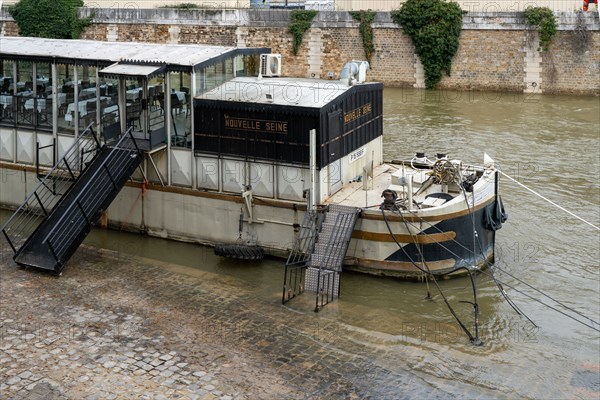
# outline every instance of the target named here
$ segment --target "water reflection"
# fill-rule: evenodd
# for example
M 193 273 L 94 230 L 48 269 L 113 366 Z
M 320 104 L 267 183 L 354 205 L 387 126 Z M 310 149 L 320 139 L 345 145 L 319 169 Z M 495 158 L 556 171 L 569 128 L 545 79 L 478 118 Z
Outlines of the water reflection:
M 342 279 L 342 297 L 318 314 L 313 313 L 314 297 L 305 295 L 286 306 L 305 324 L 333 323 L 352 342 L 378 351 L 374 362 L 394 373 L 407 373 L 453 396 L 480 397 L 529 397 L 540 398 L 575 397 L 579 392 L 571 384 L 573 377 L 587 364 L 600 368 L 600 335 L 508 288 L 509 295 L 540 328 L 535 327 L 516 315 L 499 293 L 488 272 L 477 277 L 481 335 L 486 343 L 483 347 L 471 347 L 434 288 L 430 287 L 434 300 L 424 300 L 427 289 L 424 284 L 345 273 Z M 597 98 L 558 96 L 531 96 L 491 93 L 427 92 L 403 89 L 385 89 L 384 150 L 386 159 L 410 158 L 414 151 L 443 152 L 467 162 L 481 163 L 485 151 L 495 158 L 505 172 L 596 225 L 600 224 L 600 105 Z M 598 232 L 504 179 L 501 188 L 510 219 L 498 233 L 496 259 L 499 266 L 580 311 L 597 319 L 600 314 L 598 295 L 600 291 L 600 241 Z M 95 230 L 85 243 L 178 265 L 185 274 L 198 270 L 212 272 L 220 282 L 242 288 L 249 301 L 280 308 L 284 263 L 276 258 L 249 264 L 217 258 L 209 248 L 119 232 Z M 473 300 L 468 279 L 454 279 L 439 283 L 462 320 L 473 330 L 472 305 L 458 302 Z M 498 277 L 508 283 L 539 297 L 509 276 L 499 273 Z

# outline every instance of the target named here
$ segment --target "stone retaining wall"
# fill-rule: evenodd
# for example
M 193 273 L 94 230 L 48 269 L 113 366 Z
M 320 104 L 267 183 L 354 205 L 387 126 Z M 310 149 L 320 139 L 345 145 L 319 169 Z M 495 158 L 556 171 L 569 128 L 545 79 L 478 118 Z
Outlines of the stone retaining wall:
M 283 10 L 184 10 L 162 9 L 81 9 L 82 17 L 94 13 L 94 24 L 86 29 L 83 38 L 96 40 L 186 43 L 195 43 L 247 47 L 267 47 L 283 55 L 283 75 L 327 78 L 332 76 L 336 79 L 347 60 L 365 59 L 357 22 L 346 12 L 320 12 L 313 22 L 311 30 L 306 33 L 298 55 L 294 56 L 291 51 L 292 36 L 287 32 L 290 12 Z M 539 52 L 537 48 L 537 34 L 529 30 L 521 13 L 491 13 L 471 12 L 464 15 L 459 51 L 454 58 L 451 76 L 442 78 L 439 88 L 463 90 L 490 90 L 544 93 L 600 94 L 600 24 L 597 13 L 558 13 L 559 30 L 548 52 Z M 370 80 L 383 82 L 386 86 L 423 87 L 422 71 L 411 41 L 391 19 L 389 12 L 379 12 L 374 24 L 375 51 L 368 76 Z M 7 13 L 0 15 L 3 36 L 18 35 L 18 28 Z

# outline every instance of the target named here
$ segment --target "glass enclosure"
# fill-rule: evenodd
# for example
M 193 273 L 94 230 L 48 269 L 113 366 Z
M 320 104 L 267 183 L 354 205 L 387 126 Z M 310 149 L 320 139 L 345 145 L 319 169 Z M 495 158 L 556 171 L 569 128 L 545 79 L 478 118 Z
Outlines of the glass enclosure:
M 0 124 L 6 123 L 10 124 L 14 124 L 14 117 L 15 113 L 13 107 L 14 81 L 14 62 L 9 60 L 0 60 Z
M 84 129 L 91 123 L 97 125 L 98 119 L 98 109 L 108 107 L 108 97 L 98 97 L 99 88 L 96 85 L 96 67 L 84 65 L 77 66 L 77 98 L 77 105 L 72 109 L 78 111 L 78 131 L 80 132 Z
M 100 126 L 102 133 L 107 129 L 120 129 L 119 102 L 119 95 L 118 91 L 119 83 L 118 79 L 107 78 L 100 76 L 98 83 L 100 96 L 101 100 L 100 105 Z M 103 98 L 106 101 L 102 101 Z
M 192 103 L 191 100 L 191 74 L 182 72 L 171 72 L 169 75 L 171 87 L 170 99 L 171 105 L 170 116 L 171 114 L 171 146 L 176 147 L 191 148 L 192 131 L 191 126 Z
M 165 115 L 164 111 L 165 105 L 165 100 L 164 96 L 165 88 L 165 80 L 163 76 L 160 76 L 151 78 L 148 82 L 148 120 L 147 125 L 150 133 L 159 134 L 164 138 L 165 136 Z
M 13 101 L 16 105 L 16 121 L 17 125 L 34 125 L 34 112 L 35 100 L 33 78 L 33 64 L 29 61 L 18 60 L 17 63 L 17 80 L 16 87 L 17 93 Z
M 67 133 L 74 134 L 75 130 L 74 124 L 75 112 L 75 96 L 74 92 L 75 88 L 73 80 L 74 74 L 74 69 L 72 65 L 66 64 L 59 64 L 56 66 L 57 70 L 57 88 L 58 120 L 57 131 L 60 133 Z
M 122 128 L 131 128 L 146 140 L 152 138 L 152 146 L 167 142 L 166 138 L 170 135 L 170 144 L 174 147 L 191 149 L 192 141 L 193 97 L 214 89 L 237 76 L 247 76 L 256 75 L 258 71 L 258 54 L 250 55 L 235 55 L 198 66 L 195 72 L 172 71 L 147 78 L 124 75 L 104 76 L 100 71 L 105 67 L 88 64 L 87 60 L 78 64 L 66 63 L 56 63 L 56 94 L 52 90 L 53 64 L 47 61 L 33 62 L 29 60 L 0 60 L 0 125 L 49 131 L 53 130 L 54 113 L 56 112 L 56 133 L 74 135 L 92 123 L 97 132 L 110 131 L 119 135 Z M 121 110 L 123 106 L 125 121 L 121 121 Z M 124 92 L 120 91 L 120 79 L 124 84 Z M 165 123 L 170 115 L 170 127 Z M 120 93 L 124 98 L 120 101 Z M 167 110 L 168 103 L 172 106 Z

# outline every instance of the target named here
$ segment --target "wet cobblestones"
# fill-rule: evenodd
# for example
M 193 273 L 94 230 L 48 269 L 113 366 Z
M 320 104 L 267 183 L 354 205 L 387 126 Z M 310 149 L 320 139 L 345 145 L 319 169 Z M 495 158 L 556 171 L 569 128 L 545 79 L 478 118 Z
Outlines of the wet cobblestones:
M 273 302 L 260 303 L 250 299 L 244 289 L 223 281 L 223 277 L 198 271 L 188 274 L 169 270 L 169 265 L 120 255 L 116 263 L 113 252 L 86 247 L 78 252 L 61 277 L 19 268 L 6 261 L 1 263 L 0 322 L 0 394 L 7 399 L 83 398 L 87 399 L 147 398 L 152 399 L 207 399 L 386 398 L 398 398 L 402 388 L 401 379 L 377 373 L 366 357 L 358 357 L 355 352 L 345 353 L 327 345 L 334 328 L 326 325 L 316 328 L 302 316 Z M 372 387 L 374 374 L 387 381 L 384 386 Z M 391 391 L 387 396 L 381 389 Z
M 439 358 L 439 352 L 456 352 L 451 348 L 428 343 L 412 346 L 407 338 L 362 330 L 327 316 L 336 312 L 335 303 L 317 314 L 311 311 L 312 300 L 300 298 L 293 308 L 281 306 L 279 289 L 266 297 L 257 295 L 244 281 L 228 276 L 83 246 L 78 251 L 60 277 L 16 267 L 11 261 L 0 261 L 0 398 L 5 399 L 218 399 L 222 400 L 255 399 L 325 399 L 482 398 L 504 398 L 523 382 L 513 364 L 508 372 L 490 364 L 485 354 L 460 354 Z M 552 388 L 542 391 L 543 385 L 529 385 L 528 390 L 518 389 L 518 393 L 557 394 Z M 509 378 L 501 381 L 497 373 Z

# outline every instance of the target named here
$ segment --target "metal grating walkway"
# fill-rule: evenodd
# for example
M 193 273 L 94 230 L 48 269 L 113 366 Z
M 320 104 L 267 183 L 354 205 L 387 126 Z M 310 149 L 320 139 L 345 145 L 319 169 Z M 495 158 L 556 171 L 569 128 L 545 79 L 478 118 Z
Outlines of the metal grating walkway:
M 356 222 L 360 214 L 360 208 L 331 204 L 321 213 L 311 213 L 307 212 L 293 250 L 288 259 L 284 280 L 283 303 L 300 294 L 305 290 L 317 293 L 315 311 L 317 311 L 340 295 L 340 273 L 342 272 L 344 260 Z

